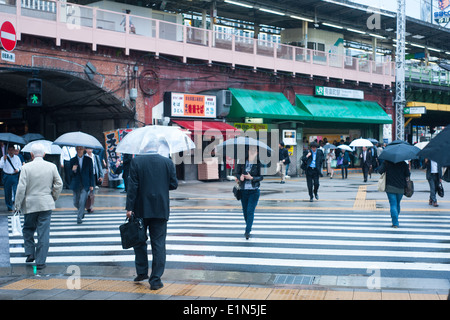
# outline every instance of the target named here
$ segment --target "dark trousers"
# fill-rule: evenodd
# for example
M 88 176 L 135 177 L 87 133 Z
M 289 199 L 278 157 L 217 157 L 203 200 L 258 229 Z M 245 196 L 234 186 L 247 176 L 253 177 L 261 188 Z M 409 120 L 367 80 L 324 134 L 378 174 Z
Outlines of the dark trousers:
M 25 254 L 26 256 L 31 255 L 35 256 L 36 264 L 39 265 L 43 265 L 45 264 L 49 248 L 49 240 L 50 226 L 52 210 L 48 210 L 50 211 L 45 211 L 29 213 L 24 215 L 23 236 L 24 240 Z M 37 238 L 38 242 L 35 245 L 34 235 L 37 231 Z
M 319 175 L 320 177 L 319 169 L 315 168 L 308 167 L 306 171 L 306 174 L 307 186 L 310 198 L 313 198 L 313 192 L 315 196 L 316 195 L 317 195 L 319 187 Z
M 430 188 L 430 197 L 429 197 L 432 202 L 437 202 L 436 194 L 439 183 L 439 177 L 437 173 L 431 173 L 429 177 L 428 181 Z
M 254 219 L 254 214 L 260 195 L 260 189 L 251 189 L 249 190 L 241 189 L 241 202 L 243 210 L 244 219 L 246 223 L 246 227 L 245 232 L 246 234 L 250 234 L 252 227 Z
M 17 188 L 19 178 L 19 174 L 9 174 L 3 173 L 3 177 L 2 179 L 4 187 L 5 204 L 6 204 L 8 210 L 11 211 L 14 209 L 14 199 Z
M 364 180 L 364 182 L 366 182 L 368 178 L 368 174 L 370 169 L 370 165 L 368 164 L 363 164 L 362 167 L 363 174 Z
M 161 277 L 164 273 L 166 260 L 166 246 L 167 224 L 167 220 L 163 219 L 144 219 L 144 225 L 147 231 L 148 227 L 152 254 L 152 269 L 149 281 L 151 286 L 160 285 L 161 283 Z M 136 272 L 140 275 L 148 275 L 148 266 L 149 268 L 148 258 L 147 243 L 134 247 Z

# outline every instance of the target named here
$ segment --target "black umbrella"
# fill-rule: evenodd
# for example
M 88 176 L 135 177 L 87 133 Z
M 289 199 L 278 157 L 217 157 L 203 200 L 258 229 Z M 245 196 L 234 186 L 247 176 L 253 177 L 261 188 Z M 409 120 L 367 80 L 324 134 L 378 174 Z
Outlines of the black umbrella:
M 418 156 L 417 155 L 421 150 L 418 148 L 409 144 L 399 143 L 400 144 L 389 145 L 385 148 L 379 157 L 379 159 L 386 160 L 396 163 L 407 160 L 414 159 Z
M 444 167 L 450 166 L 450 124 L 442 131 L 437 135 L 419 152 L 418 156 L 425 158 L 431 159 L 439 164 Z
M 6 142 L 8 144 L 19 144 L 24 145 L 28 143 L 21 137 L 17 135 L 10 133 L 0 133 L 0 141 Z
M 24 134 L 22 137 L 27 143 L 38 140 L 44 140 L 45 138 L 41 134 L 37 133 L 26 133 L 28 134 Z

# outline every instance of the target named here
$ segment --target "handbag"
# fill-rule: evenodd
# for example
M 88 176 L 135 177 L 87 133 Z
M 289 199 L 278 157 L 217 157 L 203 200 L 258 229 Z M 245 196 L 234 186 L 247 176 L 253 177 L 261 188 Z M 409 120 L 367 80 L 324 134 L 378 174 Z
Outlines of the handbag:
M 340 157 L 337 159 L 336 166 L 340 166 L 343 165 L 343 159 L 344 158 Z
M 377 188 L 378 186 L 378 191 L 383 192 L 385 191 L 386 183 L 386 173 L 384 172 L 380 177 L 378 181 Z
M 233 193 L 236 199 L 237 200 L 241 200 L 241 191 L 239 183 L 237 183 L 233 188 Z
M 445 170 L 444 175 L 443 173 L 442 179 L 447 182 L 450 182 L 450 167 L 446 167 Z
M 437 186 L 437 192 L 440 197 L 444 197 L 444 190 L 443 186 L 441 182 L 439 182 Z
M 18 210 L 16 210 L 11 218 L 11 222 L 12 236 L 23 236 L 22 229 L 20 218 L 20 211 Z
M 412 197 L 412 196 L 414 193 L 414 184 L 412 180 L 408 179 L 407 178 L 406 185 L 404 192 L 404 195 L 407 197 Z
M 122 224 L 119 228 L 120 232 L 122 245 L 123 249 L 128 249 L 146 242 L 147 238 L 148 240 L 146 229 L 144 226 L 143 219 L 137 217 L 133 214 L 131 217 L 126 219 L 126 223 Z

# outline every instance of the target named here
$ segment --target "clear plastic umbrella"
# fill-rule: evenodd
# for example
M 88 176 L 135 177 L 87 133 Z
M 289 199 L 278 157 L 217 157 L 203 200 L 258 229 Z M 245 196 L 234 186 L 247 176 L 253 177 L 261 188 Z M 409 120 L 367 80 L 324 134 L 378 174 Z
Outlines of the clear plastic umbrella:
M 350 144 L 350 147 L 372 147 L 373 145 L 373 143 L 367 139 L 360 138 L 360 139 L 353 140 Z
M 352 152 L 353 150 L 352 148 L 347 145 L 346 145 L 342 144 L 344 145 L 339 145 L 337 148 Z
M 103 149 L 103 146 L 101 144 L 94 136 L 79 131 L 77 132 L 72 132 L 66 133 L 57 138 L 53 143 L 60 146 L 70 146 L 74 147 L 81 146 L 88 148 L 97 149 Z
M 48 140 L 36 140 L 34 141 L 33 141 L 24 146 L 24 148 L 20 151 L 25 152 L 31 152 L 32 146 L 35 144 L 39 143 L 43 145 L 45 150 L 45 153 L 48 154 L 61 154 L 62 152 L 62 150 L 60 146 L 53 144 L 53 142 Z
M 195 148 L 194 142 L 189 138 L 187 134 L 178 127 L 152 125 L 135 129 L 126 135 L 119 143 L 115 152 L 130 154 L 144 154 L 157 152 L 165 156 L 175 153 L 190 150 Z

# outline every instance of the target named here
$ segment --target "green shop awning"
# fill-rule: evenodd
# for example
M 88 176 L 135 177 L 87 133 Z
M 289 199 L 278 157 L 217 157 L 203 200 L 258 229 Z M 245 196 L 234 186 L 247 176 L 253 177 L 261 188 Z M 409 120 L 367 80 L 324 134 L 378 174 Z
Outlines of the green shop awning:
M 361 101 L 338 99 L 324 98 L 302 95 L 296 95 L 296 103 L 298 108 L 313 115 L 313 121 L 342 122 L 381 124 L 391 124 L 393 121 L 377 102 L 369 101 Z
M 280 120 L 312 120 L 313 118 L 309 112 L 292 105 L 283 93 L 277 92 L 261 91 L 242 89 L 230 88 L 232 95 L 232 103 L 228 117 L 231 118 L 240 118 L 249 117 L 269 119 Z

